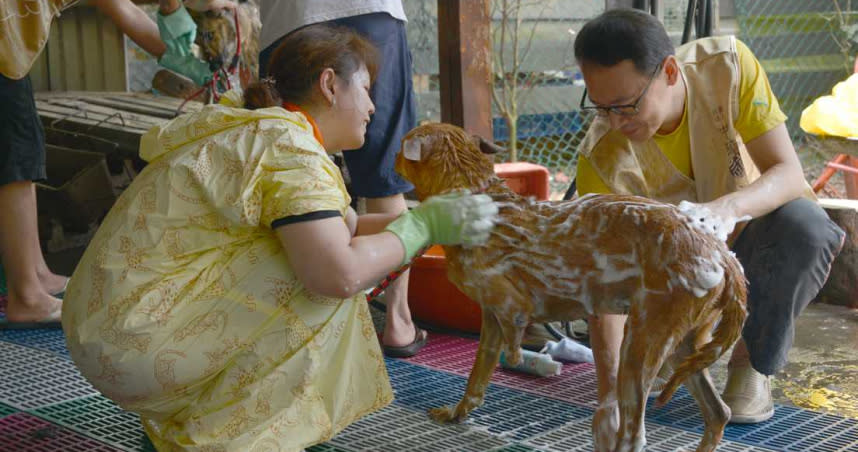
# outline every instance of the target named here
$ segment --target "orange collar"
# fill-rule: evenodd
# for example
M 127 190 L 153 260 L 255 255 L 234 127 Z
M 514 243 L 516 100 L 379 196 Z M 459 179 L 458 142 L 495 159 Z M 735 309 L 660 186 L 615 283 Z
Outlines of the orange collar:
M 324 147 L 324 141 L 316 122 L 311 115 L 310 115 L 299 106 L 295 104 L 288 102 L 283 102 L 282 104 L 283 108 L 289 111 L 302 113 L 307 119 L 310 123 L 312 127 L 314 136 L 320 144 Z

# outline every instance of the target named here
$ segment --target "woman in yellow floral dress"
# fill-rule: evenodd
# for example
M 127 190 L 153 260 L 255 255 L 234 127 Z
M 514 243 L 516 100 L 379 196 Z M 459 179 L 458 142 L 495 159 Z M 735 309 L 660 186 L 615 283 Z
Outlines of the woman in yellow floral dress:
M 109 213 L 85 253 L 68 286 L 62 320 L 72 358 L 90 383 L 125 409 L 140 414 L 145 430 L 159 451 L 294 451 L 326 440 L 358 418 L 390 403 L 393 395 L 363 292 L 430 242 L 476 244 L 487 237 L 496 209 L 486 196 L 460 193 L 436 198 L 398 217 L 354 215 L 340 172 L 327 154 L 359 147 L 374 108 L 368 92 L 376 67 L 376 50 L 354 32 L 314 24 L 290 35 L 271 58 L 272 80 L 248 88 L 245 98 L 248 109 L 236 108 L 244 100 L 227 95 L 233 106 L 213 105 L 150 130 L 141 141 L 141 156 L 149 162 Z

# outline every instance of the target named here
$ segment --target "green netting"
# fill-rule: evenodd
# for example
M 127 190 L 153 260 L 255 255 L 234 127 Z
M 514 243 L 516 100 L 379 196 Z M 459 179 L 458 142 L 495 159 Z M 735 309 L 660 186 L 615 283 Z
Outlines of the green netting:
M 530 86 L 529 92 L 517 104 L 519 115 L 517 135 L 519 139 L 519 160 L 537 163 L 547 166 L 551 170 L 553 191 L 561 195 L 567 189 L 573 175 L 577 148 L 591 118 L 579 116 L 577 111 L 580 98 L 583 92 L 583 84 L 572 57 L 573 36 L 568 30 L 576 31 L 588 20 L 604 11 L 604 2 L 577 0 L 524 1 L 519 28 L 520 50 L 526 46 L 526 37 L 533 31 L 534 36 L 529 51 L 522 58 L 516 76 L 512 75 L 511 65 L 507 65 L 503 72 L 496 68 L 496 73 L 505 72 L 510 79 L 517 78 L 520 87 Z M 407 32 L 413 60 L 415 92 L 418 100 L 418 120 L 440 121 L 438 70 L 438 53 L 437 2 L 407 0 L 403 3 L 408 17 Z M 493 119 L 494 139 L 502 143 L 509 143 L 509 129 L 497 106 L 493 105 Z M 493 30 L 497 30 L 501 23 L 502 0 L 492 0 Z M 507 64 L 511 59 L 511 47 L 508 39 L 505 53 Z M 496 78 L 496 91 L 501 96 L 501 79 L 499 74 Z M 502 47 L 495 41 L 495 53 L 499 52 Z
M 800 113 L 818 97 L 830 93 L 831 87 L 851 74 L 858 48 L 858 1 L 838 0 L 736 0 L 735 5 L 740 38 L 751 48 L 767 72 L 773 91 L 780 101 L 781 107 L 789 117 L 787 125 L 798 150 L 808 179 L 813 179 L 820 173 L 826 161 L 830 160 L 837 151 L 836 143 L 806 135 L 799 127 Z M 843 183 L 838 175 L 831 184 L 835 189 Z
M 773 90 L 789 118 L 788 125 L 810 177 L 818 173 L 828 153 L 824 142 L 810 142 L 798 126 L 801 111 L 818 96 L 828 93 L 835 83 L 847 77 L 858 49 L 858 1 L 839 0 L 735 0 L 735 21 L 728 17 L 720 21 L 720 33 L 734 33 L 750 47 L 767 71 Z M 510 72 L 511 47 L 507 39 L 504 54 L 507 63 L 505 80 L 517 79 L 519 88 L 529 87 L 529 92 L 517 105 L 519 116 L 516 134 L 519 139 L 518 159 L 548 166 L 552 176 L 552 190 L 556 196 L 565 190 L 574 174 L 577 149 L 591 118 L 578 113 L 578 104 L 583 92 L 583 83 L 572 56 L 573 34 L 588 20 L 604 11 L 604 2 L 588 0 L 530 0 L 521 11 L 519 50 L 524 49 L 529 32 L 535 29 L 533 40 L 515 75 Z M 418 100 L 418 120 L 439 120 L 437 2 L 406 0 L 404 4 L 408 18 L 407 32 L 414 63 L 414 85 Z M 660 16 L 677 46 L 681 38 L 688 0 L 664 0 Z M 509 127 L 496 103 L 493 107 L 494 140 L 509 143 Z M 491 0 L 494 34 L 501 24 L 500 10 L 504 0 Z M 498 93 L 504 80 L 496 69 L 495 88 Z M 501 47 L 495 39 L 493 50 L 497 55 Z

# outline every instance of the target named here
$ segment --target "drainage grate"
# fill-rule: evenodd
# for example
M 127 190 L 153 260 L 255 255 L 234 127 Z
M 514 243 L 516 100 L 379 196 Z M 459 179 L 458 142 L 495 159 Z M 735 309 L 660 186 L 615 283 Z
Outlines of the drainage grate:
M 51 353 L 1 341 L 0 342 L 0 381 L 15 383 L 0 385 L 0 402 L 20 409 L 30 409 L 62 402 L 97 393 L 95 389 L 87 383 L 71 361 L 59 358 Z
M 83 436 L 25 413 L 18 413 L 0 419 L 0 450 L 12 452 L 53 452 L 57 451 L 70 452 L 112 452 L 120 450 L 91 440 Z
M 31 413 L 82 433 L 97 440 L 129 450 L 140 451 L 154 451 L 154 447 L 150 443 L 143 430 L 138 415 L 124 411 L 113 402 L 100 395 L 95 395 L 32 410 Z
M 66 347 L 65 338 L 61 329 L 23 329 L 19 330 L 0 330 L 0 341 L 4 341 L 36 349 L 50 352 L 63 358 L 70 359 L 68 351 Z

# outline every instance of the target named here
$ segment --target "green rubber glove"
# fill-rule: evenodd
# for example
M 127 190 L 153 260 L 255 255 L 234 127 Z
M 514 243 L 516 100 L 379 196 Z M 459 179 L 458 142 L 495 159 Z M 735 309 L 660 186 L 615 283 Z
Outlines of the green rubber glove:
M 453 193 L 431 197 L 423 201 L 419 206 L 404 213 L 388 225 L 385 230 L 392 232 L 399 238 L 405 249 L 403 264 L 408 263 L 419 250 L 429 244 L 454 245 L 464 245 L 468 246 L 481 244 L 486 241 L 497 220 L 498 208 L 488 195 L 471 195 L 467 190 Z
M 212 78 L 212 72 L 207 63 L 197 58 L 191 51 L 191 46 L 194 42 L 197 28 L 195 23 L 182 4 L 176 11 L 165 16 L 159 12 L 157 16 L 157 23 L 160 36 L 168 48 L 159 60 L 159 64 L 173 71 L 188 77 L 198 85 L 202 86 Z

